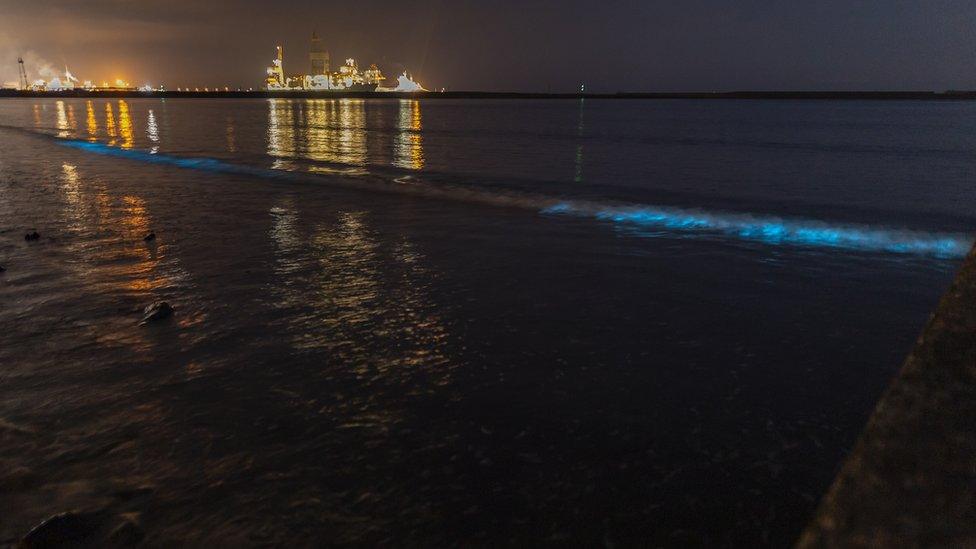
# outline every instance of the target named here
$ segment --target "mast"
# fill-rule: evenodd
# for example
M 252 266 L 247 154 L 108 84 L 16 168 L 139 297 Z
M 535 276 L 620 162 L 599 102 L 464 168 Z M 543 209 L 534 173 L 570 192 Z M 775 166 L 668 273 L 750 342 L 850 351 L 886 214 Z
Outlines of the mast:
M 279 81 L 282 86 L 284 86 L 286 82 L 284 75 L 283 66 L 283 51 L 282 46 L 279 45 L 276 47 L 277 51 L 277 58 L 275 64 L 275 71 Z

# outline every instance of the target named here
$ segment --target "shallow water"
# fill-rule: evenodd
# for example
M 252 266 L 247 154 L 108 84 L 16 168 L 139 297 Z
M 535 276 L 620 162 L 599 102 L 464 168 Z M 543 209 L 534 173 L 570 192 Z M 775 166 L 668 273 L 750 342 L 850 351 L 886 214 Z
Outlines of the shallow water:
M 286 543 L 313 537 L 345 543 L 519 544 L 578 539 L 591 544 L 784 545 L 794 540 L 973 239 L 976 123 L 969 103 L 690 101 L 423 101 L 147 100 L 4 100 L 0 105 L 0 334 L 0 465 L 12 472 L 0 480 L 1 540 L 13 540 L 46 515 L 70 508 L 108 508 L 112 513 L 139 512 L 151 546 L 179 543 Z M 177 309 L 172 320 L 140 328 L 141 308 L 163 298 Z M 22 234 L 36 227 L 42 240 L 26 243 Z

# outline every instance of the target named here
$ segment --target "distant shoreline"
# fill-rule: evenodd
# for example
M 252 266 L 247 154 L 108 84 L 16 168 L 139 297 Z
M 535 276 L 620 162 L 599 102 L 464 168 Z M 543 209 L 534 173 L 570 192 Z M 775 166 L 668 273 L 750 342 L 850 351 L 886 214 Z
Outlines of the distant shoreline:
M 347 98 L 373 99 L 378 98 L 401 99 L 632 99 L 714 99 L 789 100 L 883 100 L 918 101 L 963 101 L 976 100 L 976 91 L 880 91 L 876 92 L 850 91 L 817 92 L 813 91 L 742 91 L 720 92 L 631 92 L 609 93 L 546 93 L 461 91 L 441 92 L 377 92 L 303 91 L 163 91 L 147 92 L 123 90 L 90 91 L 78 90 L 46 92 L 0 89 L 0 98 L 233 98 L 282 99 L 289 98 L 312 99 Z

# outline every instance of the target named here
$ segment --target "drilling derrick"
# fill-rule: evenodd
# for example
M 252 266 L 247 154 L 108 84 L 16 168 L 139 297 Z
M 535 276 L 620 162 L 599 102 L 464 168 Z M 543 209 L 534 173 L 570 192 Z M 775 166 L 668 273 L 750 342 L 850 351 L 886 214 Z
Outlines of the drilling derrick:
M 311 71 L 309 76 L 328 75 L 330 68 L 330 55 L 324 48 L 322 41 L 314 31 L 311 38 L 310 59 Z

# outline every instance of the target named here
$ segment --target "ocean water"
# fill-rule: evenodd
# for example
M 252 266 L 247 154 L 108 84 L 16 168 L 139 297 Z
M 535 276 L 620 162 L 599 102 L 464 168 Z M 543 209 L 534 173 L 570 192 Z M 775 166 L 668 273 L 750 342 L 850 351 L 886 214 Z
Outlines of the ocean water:
M 0 101 L 0 290 L 0 471 L 0 542 L 12 542 L 46 516 L 69 509 L 100 509 L 105 521 L 137 516 L 149 544 L 287 544 L 316 539 L 342 544 L 503 545 L 582 542 L 589 545 L 780 546 L 794 541 L 974 240 L 976 229 L 976 106 L 970 103 L 784 101 L 11 99 Z M 142 307 L 161 298 L 176 307 L 172 318 L 140 327 Z M 23 234 L 36 228 L 42 239 L 25 242 Z

